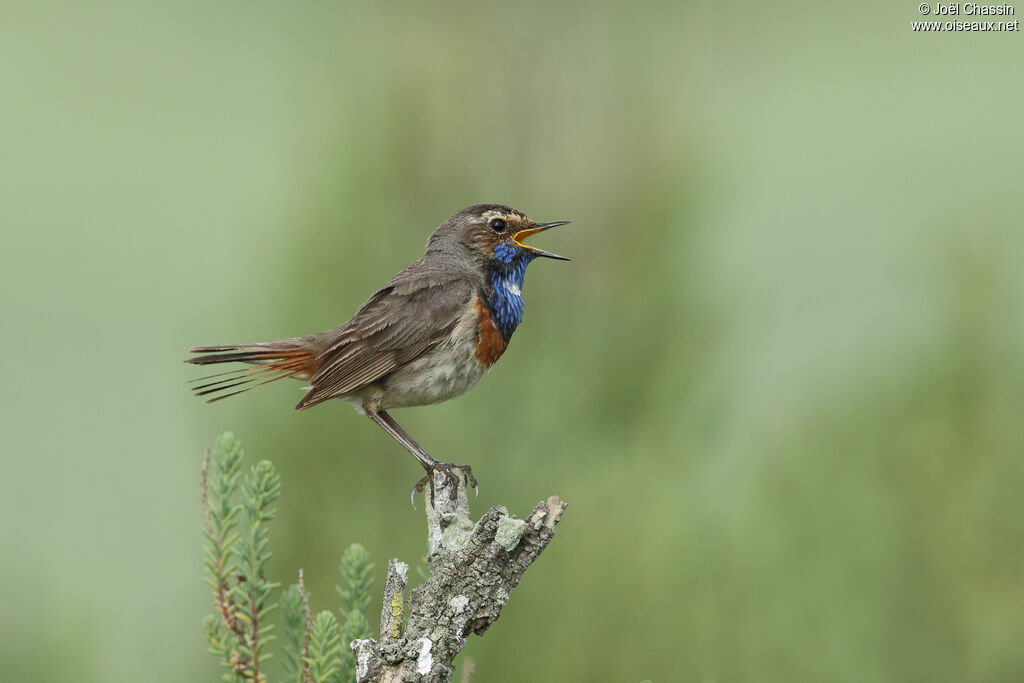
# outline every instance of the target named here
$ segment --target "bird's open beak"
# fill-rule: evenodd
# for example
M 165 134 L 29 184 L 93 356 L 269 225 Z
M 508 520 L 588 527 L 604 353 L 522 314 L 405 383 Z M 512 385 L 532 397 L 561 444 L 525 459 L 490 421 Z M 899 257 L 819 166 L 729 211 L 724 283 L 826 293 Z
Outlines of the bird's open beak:
M 550 252 L 544 251 L 523 243 L 526 238 L 554 227 L 569 224 L 569 221 L 554 221 L 556 222 L 538 223 L 532 223 L 530 227 L 519 231 L 513 235 L 514 241 L 533 255 L 537 257 L 545 257 L 560 260 L 570 261 L 570 259 Z

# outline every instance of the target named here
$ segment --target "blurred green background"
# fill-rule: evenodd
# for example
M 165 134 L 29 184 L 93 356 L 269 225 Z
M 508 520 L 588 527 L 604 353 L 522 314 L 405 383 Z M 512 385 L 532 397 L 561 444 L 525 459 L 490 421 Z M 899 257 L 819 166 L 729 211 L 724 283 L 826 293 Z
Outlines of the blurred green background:
M 415 562 L 424 554 L 424 522 L 406 500 L 420 469 L 382 431 L 341 403 L 295 413 L 300 383 L 279 383 L 210 407 L 189 396 L 185 381 L 199 373 L 181 364 L 188 345 L 261 340 L 333 328 L 396 271 L 419 256 L 429 232 L 455 210 L 475 202 L 507 202 L 539 220 L 573 220 L 535 243 L 575 260 L 534 264 L 526 278 L 527 318 L 500 364 L 469 396 L 439 406 L 399 411 L 396 417 L 434 456 L 472 463 L 482 485 L 475 513 L 501 502 L 520 515 L 551 493 L 570 502 L 558 534 L 487 636 L 468 641 L 479 681 L 1024 681 L 1024 286 L 1021 196 L 1024 43 L 1019 33 L 917 34 L 917 3 L 488 3 L 186 2 L 7 3 L 0 11 L 0 217 L 3 290 L 0 677 L 12 681 L 214 681 L 221 675 L 198 627 L 209 603 L 202 572 L 198 477 L 203 448 L 225 428 L 244 439 L 250 462 L 270 457 L 283 475 L 284 493 L 273 529 L 274 577 L 288 583 L 304 567 L 316 610 L 335 607 L 338 555 L 349 542 L 363 542 L 377 560 L 379 589 L 388 556 Z

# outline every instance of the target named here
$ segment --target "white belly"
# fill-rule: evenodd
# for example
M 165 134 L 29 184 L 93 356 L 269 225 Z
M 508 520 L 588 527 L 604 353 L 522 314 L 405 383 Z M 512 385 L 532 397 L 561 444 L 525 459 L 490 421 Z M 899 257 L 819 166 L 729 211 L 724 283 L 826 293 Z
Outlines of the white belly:
M 470 306 L 467 314 L 461 319 L 445 342 L 369 387 L 357 396 L 349 397 L 350 402 L 359 406 L 365 397 L 372 403 L 379 403 L 377 407 L 384 410 L 395 408 L 434 404 L 459 396 L 474 386 L 487 371 L 488 367 L 478 361 L 475 356 L 478 334 L 477 314 Z
M 474 386 L 488 369 L 473 357 L 475 342 L 468 352 L 457 345 L 440 348 L 416 360 L 389 376 L 384 384 L 381 409 L 425 405 L 438 403 L 462 394 Z

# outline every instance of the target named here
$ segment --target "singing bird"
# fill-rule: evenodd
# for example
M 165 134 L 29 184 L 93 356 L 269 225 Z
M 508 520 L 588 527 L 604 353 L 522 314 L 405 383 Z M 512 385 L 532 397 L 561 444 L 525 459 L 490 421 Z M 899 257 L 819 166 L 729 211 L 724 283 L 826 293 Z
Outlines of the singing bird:
M 442 472 L 451 480 L 453 497 L 459 480 L 454 470 L 462 470 L 475 488 L 476 480 L 469 465 L 439 462 L 429 455 L 388 413 L 389 409 L 435 404 L 465 393 L 480 379 L 503 354 L 524 313 L 522 290 L 526 266 L 537 257 L 570 260 L 523 243 L 527 237 L 569 221 L 537 223 L 518 210 L 499 204 L 475 204 L 454 214 L 430 235 L 423 256 L 399 272 L 364 303 L 348 321 L 330 331 L 260 343 L 199 346 L 188 350 L 198 355 L 185 361 L 196 365 L 243 362 L 248 366 L 193 380 L 195 393 L 213 402 L 286 377 L 309 381 L 307 392 L 295 409 L 303 410 L 333 398 L 344 399 L 380 426 L 414 456 L 427 472 L 411 492 L 422 491 L 428 482 L 433 494 L 435 473 Z

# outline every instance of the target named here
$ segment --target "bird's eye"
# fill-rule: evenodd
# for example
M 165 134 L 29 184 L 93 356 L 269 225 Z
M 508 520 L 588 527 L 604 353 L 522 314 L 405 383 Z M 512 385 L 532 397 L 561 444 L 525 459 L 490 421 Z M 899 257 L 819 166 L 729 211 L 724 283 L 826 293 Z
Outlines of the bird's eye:
M 489 221 L 489 227 L 493 230 L 497 232 L 503 231 L 506 227 L 506 223 L 503 219 L 499 218 L 494 218 Z

